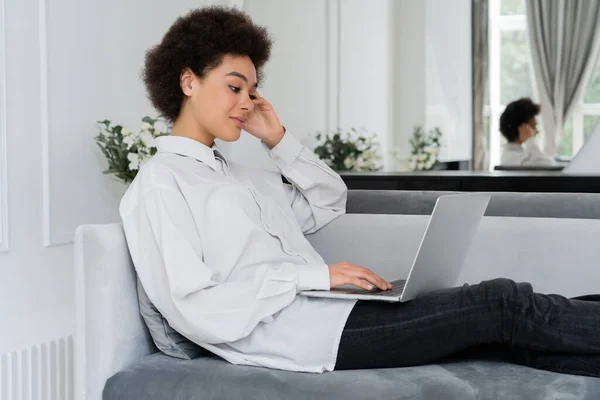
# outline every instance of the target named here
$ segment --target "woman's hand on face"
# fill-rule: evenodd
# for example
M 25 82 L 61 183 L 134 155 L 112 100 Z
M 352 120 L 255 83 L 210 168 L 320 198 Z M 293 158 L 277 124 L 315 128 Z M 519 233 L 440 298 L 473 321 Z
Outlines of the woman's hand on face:
M 285 131 L 271 104 L 264 98 L 260 97 L 257 92 L 257 98 L 253 100 L 254 108 L 249 115 L 244 127 L 244 129 L 250 134 L 258 138 L 271 148 L 277 145 L 283 136 Z
M 532 138 L 537 134 L 537 130 L 536 130 L 526 123 L 524 123 L 519 126 L 518 130 L 519 136 L 519 140 L 523 143 Z
M 347 284 L 351 284 L 366 290 L 371 290 L 375 286 L 382 290 L 388 290 L 392 288 L 392 285 L 368 269 L 348 262 L 343 262 L 329 265 L 330 283 L 330 287 L 333 288 Z

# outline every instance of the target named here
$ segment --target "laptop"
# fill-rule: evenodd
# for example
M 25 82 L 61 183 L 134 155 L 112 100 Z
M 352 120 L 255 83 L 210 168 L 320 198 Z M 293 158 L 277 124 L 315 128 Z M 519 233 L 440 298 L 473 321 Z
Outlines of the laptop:
M 600 174 L 600 119 L 594 127 L 590 135 L 576 155 L 573 158 L 563 169 L 561 173 L 568 174 Z
M 329 290 L 316 290 L 300 291 L 300 295 L 312 297 L 367 300 L 394 302 L 405 302 L 432 291 L 456 286 L 461 271 L 473 239 L 492 195 L 481 193 L 463 194 L 443 195 L 438 198 L 407 278 L 390 282 L 393 286 L 392 290 L 383 291 L 377 288 L 370 290 L 358 288 L 336 288 Z

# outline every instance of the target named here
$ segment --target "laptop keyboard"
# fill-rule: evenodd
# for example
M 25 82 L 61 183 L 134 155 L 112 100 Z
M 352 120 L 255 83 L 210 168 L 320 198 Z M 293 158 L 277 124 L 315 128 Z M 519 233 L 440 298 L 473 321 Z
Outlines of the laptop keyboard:
M 361 294 L 376 295 L 385 296 L 396 297 L 401 295 L 404 289 L 407 280 L 397 280 L 389 282 L 393 285 L 392 290 L 382 290 L 378 288 L 375 288 L 371 290 L 360 289 L 350 290 L 344 290 L 344 293 L 351 294 Z

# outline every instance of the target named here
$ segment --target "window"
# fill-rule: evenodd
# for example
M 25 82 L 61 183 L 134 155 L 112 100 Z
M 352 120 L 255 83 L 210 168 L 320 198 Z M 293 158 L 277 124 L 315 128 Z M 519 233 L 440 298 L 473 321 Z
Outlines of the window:
M 524 0 L 490 0 L 489 5 L 490 12 L 489 37 L 489 88 L 484 109 L 484 118 L 489 118 L 489 130 L 490 156 L 490 167 L 498 165 L 500 160 L 501 147 L 505 140 L 499 133 L 499 118 L 507 103 L 522 97 L 531 97 L 534 101 L 538 101 L 528 39 Z M 600 119 L 600 63 L 596 67 L 584 96 L 563 127 L 563 134 L 558 140 L 557 155 L 571 157 L 579 150 L 595 125 Z M 543 124 L 539 117 L 540 138 L 543 143 Z
M 502 0 L 500 7 L 500 15 L 521 15 L 525 14 L 525 10 L 523 0 Z

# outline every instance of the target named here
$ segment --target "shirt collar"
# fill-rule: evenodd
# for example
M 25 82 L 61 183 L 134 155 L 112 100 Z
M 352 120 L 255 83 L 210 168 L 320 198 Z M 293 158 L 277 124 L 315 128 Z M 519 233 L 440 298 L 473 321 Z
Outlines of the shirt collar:
M 228 162 L 216 143 L 209 147 L 193 139 L 180 136 L 168 136 L 161 136 L 154 139 L 154 144 L 157 148 L 157 153 L 173 153 L 193 158 L 208 165 L 214 170 L 216 170 L 216 157 L 221 158 L 228 167 Z
M 523 145 L 519 143 L 513 142 L 508 142 L 504 145 L 505 147 L 505 148 L 513 150 L 523 150 Z

